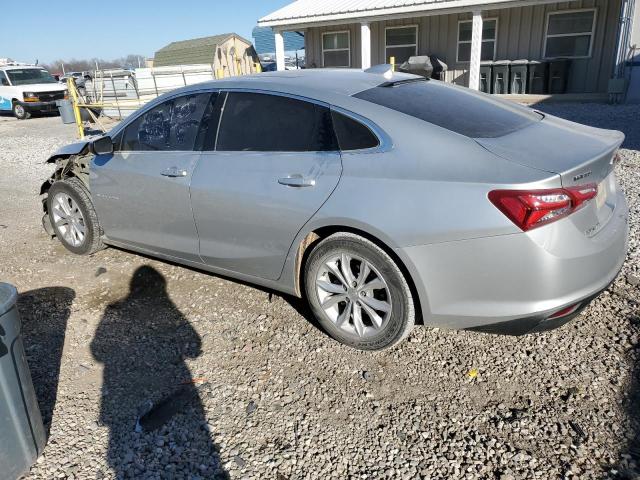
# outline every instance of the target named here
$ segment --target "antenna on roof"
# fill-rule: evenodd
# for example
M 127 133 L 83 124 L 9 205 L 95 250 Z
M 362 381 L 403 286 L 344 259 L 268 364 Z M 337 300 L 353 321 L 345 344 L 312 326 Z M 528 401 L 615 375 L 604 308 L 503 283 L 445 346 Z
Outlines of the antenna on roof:
M 393 70 L 393 66 L 389 64 L 379 64 L 364 70 L 365 73 L 378 74 L 382 74 L 386 80 L 390 80 L 393 76 L 394 71 Z

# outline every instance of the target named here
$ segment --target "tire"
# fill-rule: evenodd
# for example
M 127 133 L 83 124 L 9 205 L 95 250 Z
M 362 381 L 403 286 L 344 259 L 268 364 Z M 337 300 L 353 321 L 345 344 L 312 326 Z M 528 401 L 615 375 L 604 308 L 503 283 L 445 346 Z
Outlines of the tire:
M 28 111 L 26 107 L 17 102 L 13 102 L 12 110 L 13 116 L 19 120 L 25 120 L 30 118 L 32 114 Z
M 411 290 L 405 277 L 394 261 L 385 251 L 369 240 L 351 233 L 336 233 L 319 242 L 310 253 L 304 267 L 305 292 L 310 308 L 321 325 L 330 336 L 341 343 L 360 350 L 380 350 L 394 346 L 406 338 L 413 328 L 415 321 L 415 308 Z M 349 269 L 346 276 L 343 265 L 349 264 Z M 344 289 L 344 283 L 349 283 L 352 288 Z M 349 316 L 344 314 L 350 307 Z
M 54 233 L 66 249 L 78 255 L 90 255 L 104 248 L 104 244 L 101 240 L 101 230 L 96 213 L 88 191 L 84 184 L 78 179 L 74 177 L 55 182 L 49 190 L 47 200 L 47 208 L 49 217 Z

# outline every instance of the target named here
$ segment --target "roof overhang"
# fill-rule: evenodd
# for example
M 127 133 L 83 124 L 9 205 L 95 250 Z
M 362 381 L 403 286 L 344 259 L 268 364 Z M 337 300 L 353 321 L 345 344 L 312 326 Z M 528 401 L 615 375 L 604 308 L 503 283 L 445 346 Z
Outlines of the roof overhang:
M 289 9 L 290 5 L 262 18 L 258 22 L 258 26 L 272 27 L 276 30 L 302 30 L 309 27 L 325 26 L 348 23 L 366 22 L 414 17 L 466 12 L 480 10 L 484 11 L 505 8 L 511 8 L 544 4 L 549 3 L 558 3 L 559 0 L 437 0 L 435 1 L 401 6 L 357 9 L 340 11 L 331 11 L 319 9 L 303 12 Z

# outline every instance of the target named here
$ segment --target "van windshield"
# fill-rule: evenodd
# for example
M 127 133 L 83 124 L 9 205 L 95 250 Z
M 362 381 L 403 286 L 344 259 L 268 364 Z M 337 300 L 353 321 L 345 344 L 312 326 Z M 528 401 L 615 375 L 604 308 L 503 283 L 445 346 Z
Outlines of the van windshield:
M 50 83 L 57 83 L 50 73 L 43 69 L 35 68 L 27 68 L 23 69 L 14 69 L 6 70 L 5 72 L 8 76 L 12 85 L 12 86 Z
M 530 109 L 464 88 L 433 80 L 403 82 L 393 86 L 380 86 L 358 93 L 355 97 L 389 108 L 472 138 L 492 138 L 502 136 L 525 127 L 541 120 L 543 116 Z

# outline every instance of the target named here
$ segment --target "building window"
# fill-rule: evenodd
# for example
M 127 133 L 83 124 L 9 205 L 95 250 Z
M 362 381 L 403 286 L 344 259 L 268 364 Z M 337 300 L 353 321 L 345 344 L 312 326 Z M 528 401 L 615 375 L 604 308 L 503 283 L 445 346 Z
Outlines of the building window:
M 401 27 L 387 27 L 385 30 L 385 51 L 386 61 L 390 63 L 390 58 L 395 56 L 395 63 L 400 64 L 406 61 L 412 56 L 417 55 L 417 42 L 418 26 L 403 26 Z
M 323 67 L 350 67 L 350 31 L 342 31 L 340 32 L 331 32 L 322 34 L 322 49 Z
M 581 10 L 550 12 L 547 17 L 547 21 L 544 58 L 585 58 L 591 56 L 596 17 L 596 9 L 589 9 L 587 10 Z
M 495 59 L 495 55 L 497 42 L 497 19 L 484 19 L 483 24 L 481 55 L 481 61 L 490 61 Z M 458 27 L 457 62 L 469 62 L 471 55 L 472 33 L 472 21 L 459 21 Z

